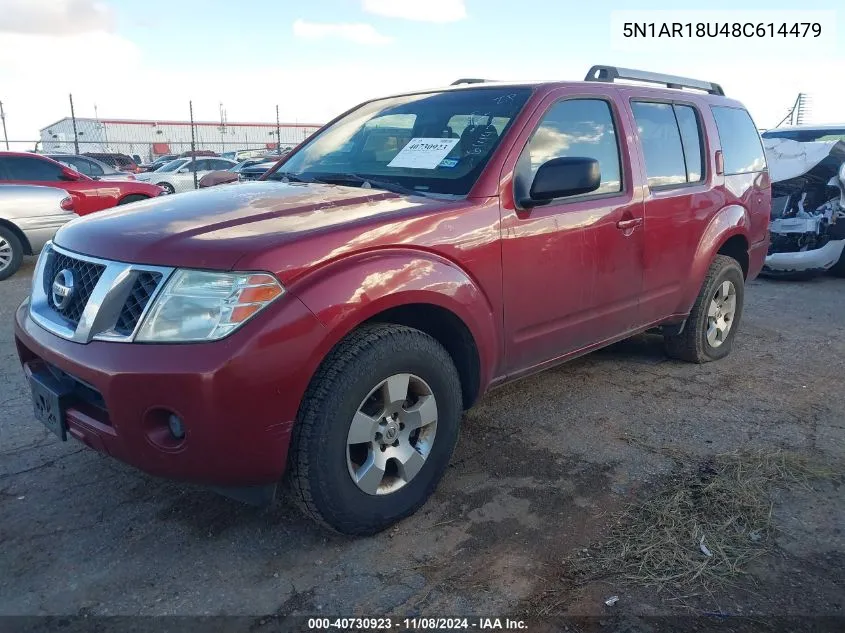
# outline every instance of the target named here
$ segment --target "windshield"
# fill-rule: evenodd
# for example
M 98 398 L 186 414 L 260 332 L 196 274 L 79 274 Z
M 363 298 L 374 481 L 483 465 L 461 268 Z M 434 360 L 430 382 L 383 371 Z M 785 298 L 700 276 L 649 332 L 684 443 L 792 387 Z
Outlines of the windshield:
M 165 165 L 158 170 L 160 172 L 173 172 L 186 165 L 189 159 L 184 159 L 180 160 L 175 160 Z
M 775 129 L 764 132 L 761 136 L 764 138 L 782 138 L 802 142 L 833 141 L 845 141 L 845 128 L 838 128 L 834 129 L 805 129 L 779 130 Z
M 416 192 L 466 195 L 477 179 L 503 135 L 530 95 L 529 88 L 496 87 L 460 90 L 395 97 L 364 104 L 310 140 L 268 178 L 275 180 L 291 179 L 333 181 L 360 186 L 372 180 L 371 186 L 378 187 L 378 182 L 394 184 Z

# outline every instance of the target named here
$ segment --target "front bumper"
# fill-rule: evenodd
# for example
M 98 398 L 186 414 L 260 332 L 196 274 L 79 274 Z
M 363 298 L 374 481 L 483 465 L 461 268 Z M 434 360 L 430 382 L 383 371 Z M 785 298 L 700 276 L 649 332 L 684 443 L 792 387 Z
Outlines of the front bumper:
M 806 251 L 796 252 L 772 253 L 766 257 L 764 270 L 769 270 L 779 272 L 800 272 L 823 271 L 829 269 L 839 261 L 845 249 L 845 240 L 830 240 L 821 248 Z
M 85 397 L 69 397 L 65 411 L 68 434 L 92 448 L 154 475 L 214 486 L 258 486 L 277 482 L 284 473 L 292 425 L 316 360 L 312 357 L 324 335 L 323 326 L 296 297 L 287 296 L 234 334 L 220 341 L 200 344 L 162 345 L 95 341 L 85 344 L 68 341 L 44 330 L 31 319 L 26 301 L 16 311 L 15 332 L 17 351 L 26 373 L 57 369 L 78 382 Z M 168 433 L 166 412 L 176 413 L 184 421 L 185 437 L 180 442 Z

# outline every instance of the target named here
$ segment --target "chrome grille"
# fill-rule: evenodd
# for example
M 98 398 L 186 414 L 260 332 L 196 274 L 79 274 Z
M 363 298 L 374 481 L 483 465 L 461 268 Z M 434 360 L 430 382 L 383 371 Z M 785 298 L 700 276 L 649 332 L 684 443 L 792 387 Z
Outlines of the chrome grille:
M 162 275 L 157 272 L 142 272 L 137 277 L 119 315 L 114 329 L 116 333 L 125 336 L 130 336 L 134 331 L 149 301 L 161 280 Z
M 78 259 L 59 253 L 55 252 L 46 265 L 43 277 L 44 290 L 51 308 L 66 318 L 75 325 L 79 322 L 81 316 L 96 285 L 105 269 L 104 265 L 94 263 Z M 68 305 L 61 308 L 55 305 L 52 289 L 53 282 L 57 274 L 63 270 L 69 270 L 73 273 L 74 285 L 74 292 Z
M 102 259 L 67 251 L 49 242 L 42 251 L 35 269 L 29 308 L 32 319 L 42 327 L 59 336 L 76 342 L 87 343 L 92 340 L 132 341 L 143 318 L 172 272 L 172 268 L 120 262 Z M 53 281 L 62 270 L 71 270 L 73 274 L 73 291 L 66 306 L 59 308 L 53 298 Z

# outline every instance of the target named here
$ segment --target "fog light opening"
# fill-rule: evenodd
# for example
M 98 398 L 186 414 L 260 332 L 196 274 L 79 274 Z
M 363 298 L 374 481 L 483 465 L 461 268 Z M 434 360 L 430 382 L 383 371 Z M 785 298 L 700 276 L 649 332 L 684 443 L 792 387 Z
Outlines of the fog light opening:
M 185 434 L 184 426 L 183 422 L 180 417 L 175 414 L 170 414 L 168 418 L 168 424 L 171 434 L 175 439 L 180 440 L 184 438 Z

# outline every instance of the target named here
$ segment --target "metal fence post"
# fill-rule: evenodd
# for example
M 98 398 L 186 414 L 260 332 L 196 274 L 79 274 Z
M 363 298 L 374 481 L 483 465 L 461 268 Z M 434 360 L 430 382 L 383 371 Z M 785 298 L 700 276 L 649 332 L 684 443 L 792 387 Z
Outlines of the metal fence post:
M 2 120 L 2 125 L 4 137 L 5 147 L 7 151 L 10 149 L 6 127 L 5 116 L 4 110 L 2 101 L 0 101 L 0 120 Z
M 74 109 L 72 94 L 69 94 L 70 105 L 72 121 L 74 136 L 74 144 L 75 154 L 79 156 L 79 145 L 77 127 Z
M 193 114 L 192 101 L 189 101 L 190 120 L 191 136 L 191 146 L 192 160 L 190 164 L 192 167 L 194 190 L 198 188 L 196 165 L 197 165 L 196 158 L 196 153 L 195 130 Z

